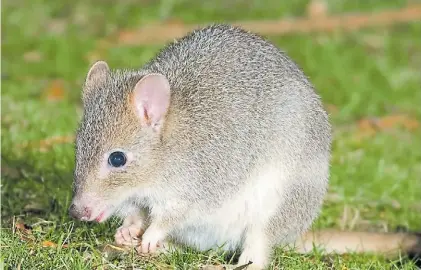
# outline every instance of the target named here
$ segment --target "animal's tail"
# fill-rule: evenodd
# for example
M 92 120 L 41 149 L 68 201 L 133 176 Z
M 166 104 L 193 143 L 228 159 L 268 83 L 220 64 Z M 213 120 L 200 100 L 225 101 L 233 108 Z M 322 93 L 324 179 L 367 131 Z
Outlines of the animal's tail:
M 351 253 L 371 253 L 380 254 L 390 259 L 395 258 L 401 255 L 406 256 L 419 261 L 421 260 L 421 233 L 405 232 L 385 233 L 363 232 L 348 232 L 332 230 L 323 230 L 319 231 L 313 231 L 305 234 L 295 242 L 295 250 L 300 253 L 307 253 L 312 251 L 314 247 L 319 248 L 326 253 L 334 253 L 338 254 Z

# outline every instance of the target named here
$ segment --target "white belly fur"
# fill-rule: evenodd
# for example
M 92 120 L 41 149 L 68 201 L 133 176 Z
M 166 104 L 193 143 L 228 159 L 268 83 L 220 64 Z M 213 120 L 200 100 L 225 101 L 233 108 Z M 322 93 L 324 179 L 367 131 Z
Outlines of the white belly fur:
M 267 221 L 277 210 L 282 202 L 283 194 L 285 190 L 285 184 L 286 174 L 279 166 L 266 166 L 266 169 L 262 166 L 258 172 L 254 174 L 240 193 L 224 203 L 222 207 L 211 213 L 199 213 L 184 223 L 180 227 L 172 236 L 180 242 L 196 248 L 200 250 L 204 250 L 221 247 L 227 250 L 233 250 L 241 243 L 244 231 L 248 227 L 253 226 L 264 227 Z

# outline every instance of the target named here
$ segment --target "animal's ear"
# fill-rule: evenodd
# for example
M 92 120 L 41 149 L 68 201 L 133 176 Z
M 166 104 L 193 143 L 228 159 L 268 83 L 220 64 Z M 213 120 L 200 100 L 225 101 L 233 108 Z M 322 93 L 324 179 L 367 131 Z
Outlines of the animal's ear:
M 108 64 L 104 61 L 96 61 L 91 67 L 86 77 L 86 82 L 88 83 L 92 82 L 99 83 L 105 80 L 105 79 L 107 75 L 110 70 Z
M 170 85 L 166 77 L 161 74 L 152 73 L 152 74 L 147 75 L 138 81 L 134 89 L 131 99 L 136 113 L 140 120 L 142 126 L 151 128 L 155 131 L 159 131 L 162 125 L 170 103 Z
M 101 87 L 106 81 L 107 76 L 110 70 L 108 65 L 106 62 L 102 61 L 97 61 L 92 65 L 87 74 L 83 88 L 82 98 L 83 102 L 85 102 L 87 98 L 89 92 L 95 91 L 97 89 Z
M 108 65 L 106 62 L 102 61 L 96 61 L 91 67 L 88 72 L 86 76 L 85 83 L 83 89 L 83 96 L 82 94 L 83 101 L 85 101 L 87 97 L 89 92 L 94 91 L 102 86 L 106 81 L 107 76 L 110 70 Z

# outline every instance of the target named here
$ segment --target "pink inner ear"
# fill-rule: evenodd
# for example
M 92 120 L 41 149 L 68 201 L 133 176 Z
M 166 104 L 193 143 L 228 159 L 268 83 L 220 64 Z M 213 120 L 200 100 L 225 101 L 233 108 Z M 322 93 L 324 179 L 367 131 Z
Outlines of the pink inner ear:
M 134 100 L 137 112 L 143 123 L 149 126 L 151 125 L 155 126 L 161 123 L 168 109 L 170 101 L 170 86 L 168 81 L 164 75 L 158 74 L 149 74 L 142 78 L 136 85 L 134 91 Z

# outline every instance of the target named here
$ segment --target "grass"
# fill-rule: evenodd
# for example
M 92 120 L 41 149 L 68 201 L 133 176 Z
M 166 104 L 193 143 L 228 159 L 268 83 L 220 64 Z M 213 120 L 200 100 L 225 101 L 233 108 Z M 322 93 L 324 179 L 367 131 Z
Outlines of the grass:
M 24 1 L 3 1 L 2 12 L 2 91 L 1 160 L 2 164 L 1 229 L 2 265 L 9 269 L 150 269 L 163 268 L 192 269 L 204 264 L 221 262 L 224 258 L 217 252 L 198 253 L 188 249 L 157 258 L 141 258 L 133 254 L 105 257 L 100 252 L 99 246 L 111 242 L 118 221 L 112 221 L 99 225 L 72 221 L 68 216 L 67 210 L 71 197 L 72 172 L 74 164 L 73 147 L 71 143 L 57 144 L 45 150 L 32 143 L 54 136 L 67 136 L 73 134 L 81 115 L 80 93 L 81 85 L 94 53 L 114 67 L 140 67 L 162 46 L 124 46 L 95 50 L 97 42 L 106 35 L 124 28 L 132 27 L 149 22 L 176 17 L 186 22 L 199 22 L 244 19 L 256 19 L 304 15 L 308 0 L 278 2 L 273 0 L 259 1 L 254 0 L 198 2 L 189 0 L 177 1 L 136 1 L 124 0 L 112 5 L 109 1 L 48 1 L 44 0 Z M 322 213 L 314 224 L 314 228 L 330 228 L 392 230 L 400 224 L 416 231 L 421 229 L 421 128 L 409 129 L 397 124 L 388 129 L 381 129 L 368 136 L 367 129 L 358 124 L 360 119 L 379 118 L 390 115 L 405 115 L 405 122 L 421 121 L 421 78 L 419 68 L 421 64 L 421 23 L 412 23 L 393 27 L 370 29 L 356 32 L 268 37 L 291 56 L 304 70 L 313 82 L 330 112 L 335 132 L 331 173 L 330 199 L 326 200 Z M 274 257 L 272 268 L 295 269 L 398 269 L 398 261 L 390 262 L 378 256 L 354 254 L 325 258 L 317 254 L 302 256 L 278 249 Z M 328 8 L 335 13 L 379 10 L 385 8 L 403 6 L 407 1 L 338 1 L 328 0 Z M 33 227 L 30 240 L 22 241 L 12 227 L 19 219 Z M 54 80 L 62 81 L 58 100 L 51 102 L 46 96 L 49 85 Z M 42 247 L 44 240 L 56 243 L 58 247 Z M 405 269 L 414 269 L 410 264 L 404 264 Z M 348 213 L 348 219 L 344 219 L 344 213 Z

